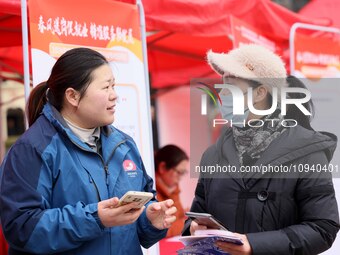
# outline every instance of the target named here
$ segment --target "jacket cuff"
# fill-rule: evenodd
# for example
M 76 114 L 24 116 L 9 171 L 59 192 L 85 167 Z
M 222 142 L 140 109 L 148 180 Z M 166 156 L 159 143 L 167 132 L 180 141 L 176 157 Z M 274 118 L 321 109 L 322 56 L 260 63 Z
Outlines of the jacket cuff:
M 94 218 L 99 227 L 103 230 L 106 228 L 102 223 L 98 215 L 98 212 L 94 212 L 93 214 L 92 212 L 92 215 Z
M 104 230 L 106 228 L 102 223 L 98 215 L 98 203 L 95 203 L 87 205 L 86 211 L 90 213 L 93 217 L 100 228 L 102 230 Z
M 252 254 L 255 255 L 266 255 L 273 254 L 277 255 L 282 254 L 282 255 L 291 253 L 290 252 L 290 241 L 287 236 L 283 231 L 279 230 L 277 231 L 270 231 L 246 234 L 248 240 L 252 249 Z

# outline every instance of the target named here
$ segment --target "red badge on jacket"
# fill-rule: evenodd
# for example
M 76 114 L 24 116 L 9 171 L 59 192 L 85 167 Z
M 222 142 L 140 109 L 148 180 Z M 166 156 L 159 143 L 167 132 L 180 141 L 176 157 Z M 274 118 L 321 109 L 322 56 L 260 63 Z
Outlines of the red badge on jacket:
M 124 160 L 123 165 L 123 167 L 125 171 L 129 171 L 136 170 L 136 166 L 134 162 L 131 160 Z

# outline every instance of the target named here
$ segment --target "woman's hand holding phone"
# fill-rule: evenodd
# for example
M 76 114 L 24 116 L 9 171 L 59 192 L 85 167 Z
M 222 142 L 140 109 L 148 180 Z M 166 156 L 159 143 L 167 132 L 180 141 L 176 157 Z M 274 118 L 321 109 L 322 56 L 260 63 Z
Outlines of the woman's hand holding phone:
M 191 236 L 195 231 L 196 230 L 201 230 L 211 228 L 211 229 L 215 229 L 228 230 L 225 226 L 210 214 L 208 213 L 187 212 L 186 212 L 185 215 L 192 219 L 192 222 L 190 228 Z
M 197 230 L 203 230 L 207 229 L 207 226 L 203 225 L 199 225 L 198 223 L 193 220 L 192 222 L 191 220 L 190 230 L 190 234 L 193 235 L 195 234 L 193 233 Z
M 102 201 L 98 203 L 98 215 L 102 223 L 105 227 L 109 227 L 130 224 L 136 221 L 142 213 L 145 208 L 145 204 L 153 198 L 153 194 L 148 192 L 128 191 L 120 200 L 116 197 Z M 154 227 L 161 229 L 169 228 L 176 219 L 175 214 L 177 210 L 173 205 L 175 203 L 170 199 L 165 201 L 152 203 L 147 207 L 146 215 L 149 220 Z
M 127 204 L 119 206 L 119 199 L 116 197 L 101 201 L 98 204 L 98 216 L 105 227 L 110 227 L 130 224 L 136 221 L 142 213 L 146 206 L 140 207 L 142 208 L 136 209 L 139 203 L 134 202 Z

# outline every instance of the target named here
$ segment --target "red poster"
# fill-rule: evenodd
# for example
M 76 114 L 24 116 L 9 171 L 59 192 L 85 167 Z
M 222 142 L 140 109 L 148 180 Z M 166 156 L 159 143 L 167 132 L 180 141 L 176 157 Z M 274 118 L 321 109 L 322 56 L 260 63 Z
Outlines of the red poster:
M 301 34 L 296 33 L 294 42 L 295 70 L 293 70 L 294 74 L 299 77 L 319 79 L 320 78 L 325 78 L 340 77 L 340 41 L 332 38 L 317 38 L 308 36 L 308 37 Z
M 63 0 L 51 0 L 47 1 L 35 0 L 29 0 L 30 29 L 30 35 L 32 48 L 38 49 L 56 58 L 69 49 L 79 46 L 85 46 L 95 48 L 107 57 L 109 61 L 121 61 L 126 62 L 127 58 L 126 54 L 109 50 L 114 46 L 122 46 L 129 49 L 141 58 L 141 51 L 139 21 L 137 6 L 114 1 L 107 1 L 77 0 L 73 1 Z

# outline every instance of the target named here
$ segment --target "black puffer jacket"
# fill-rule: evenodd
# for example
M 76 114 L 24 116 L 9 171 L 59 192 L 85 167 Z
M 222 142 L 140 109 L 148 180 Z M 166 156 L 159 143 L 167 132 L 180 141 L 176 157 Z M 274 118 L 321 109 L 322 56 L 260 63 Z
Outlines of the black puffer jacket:
M 331 175 L 328 171 L 320 173 L 309 171 L 308 173 L 288 174 L 283 178 L 278 178 L 274 175 L 269 178 L 260 178 L 252 173 L 247 173 L 245 177 L 238 173 L 230 175 L 223 172 L 224 178 L 206 178 L 201 176 L 197 185 L 191 211 L 210 213 L 223 223 L 231 232 L 246 233 L 254 255 L 265 254 L 317 254 L 329 248 L 334 241 L 339 228 L 339 215 Z M 278 166 L 282 165 L 299 167 L 299 164 L 307 164 L 311 167 L 328 165 L 333 155 L 336 145 L 336 138 L 333 134 L 310 131 L 299 126 L 287 130 L 272 142 L 255 165 L 267 165 Z M 219 139 L 217 143 L 206 150 L 202 157 L 201 166 L 222 165 L 232 165 L 240 168 L 231 130 L 227 130 Z M 187 220 L 183 234 L 188 236 L 191 220 Z

